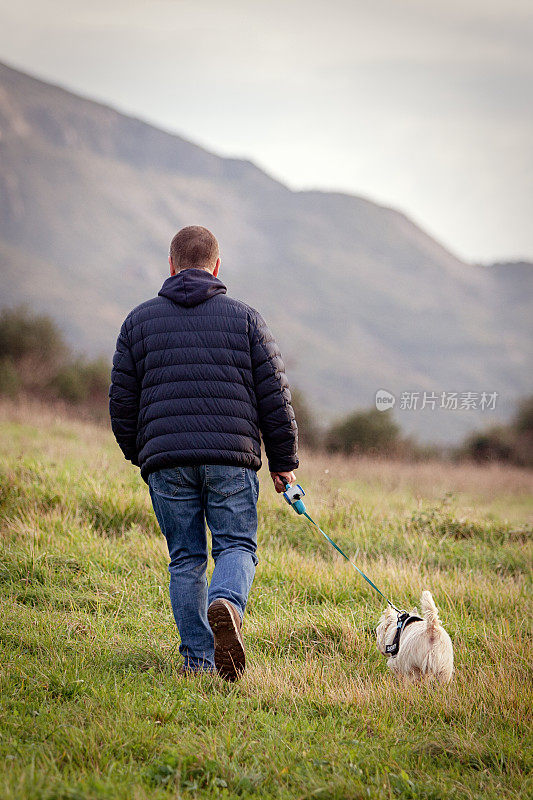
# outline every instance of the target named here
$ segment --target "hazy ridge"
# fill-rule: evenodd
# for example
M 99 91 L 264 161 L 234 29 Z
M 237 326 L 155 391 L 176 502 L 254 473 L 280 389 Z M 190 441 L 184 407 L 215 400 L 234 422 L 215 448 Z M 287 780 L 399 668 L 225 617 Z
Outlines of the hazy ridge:
M 2 271 L 2 304 L 22 301 L 57 318 L 74 346 L 91 353 L 111 353 L 120 321 L 131 307 L 157 292 L 165 276 L 168 239 L 182 224 L 201 223 L 215 230 L 224 253 L 222 275 L 230 293 L 260 308 L 282 345 L 292 382 L 306 391 L 312 404 L 327 417 L 372 402 L 377 388 L 395 391 L 498 391 L 500 415 L 508 414 L 515 399 L 531 390 L 531 326 L 529 309 L 533 272 L 530 264 L 519 263 L 487 267 L 462 262 L 398 211 L 346 194 L 316 191 L 292 192 L 249 161 L 219 157 L 181 138 L 0 64 L 0 255 Z M 426 438 L 455 438 L 468 427 L 488 421 L 486 413 L 399 413 L 400 424 Z

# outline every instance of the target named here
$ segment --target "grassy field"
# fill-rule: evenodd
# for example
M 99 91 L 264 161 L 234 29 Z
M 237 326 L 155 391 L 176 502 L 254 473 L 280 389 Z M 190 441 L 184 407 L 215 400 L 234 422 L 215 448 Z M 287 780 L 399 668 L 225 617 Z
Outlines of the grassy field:
M 375 647 L 373 631 L 383 606 L 378 597 L 272 490 L 267 474 L 261 475 L 259 564 L 244 629 L 250 667 L 240 684 L 229 685 L 209 676 L 180 681 L 177 635 L 168 602 L 166 546 L 154 519 L 145 485 L 122 458 L 108 431 L 77 420 L 65 421 L 41 408 L 0 406 L 1 641 L 0 797 L 57 800 L 184 798 L 505 798 L 531 797 L 531 522 L 533 474 L 513 469 L 427 464 L 417 465 L 303 458 L 299 477 L 308 492 L 308 509 L 373 578 L 403 606 L 415 606 L 423 589 L 430 587 L 455 646 L 456 672 L 450 687 L 396 683 Z

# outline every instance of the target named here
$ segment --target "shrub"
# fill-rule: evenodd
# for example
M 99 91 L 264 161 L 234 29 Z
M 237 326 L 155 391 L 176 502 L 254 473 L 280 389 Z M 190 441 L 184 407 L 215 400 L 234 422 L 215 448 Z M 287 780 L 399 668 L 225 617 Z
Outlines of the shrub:
M 533 394 L 532 396 L 525 398 L 519 405 L 514 422 L 514 429 L 520 434 L 533 434 Z
M 77 404 L 82 403 L 91 405 L 94 411 L 100 413 L 106 408 L 110 378 L 110 366 L 106 359 L 100 358 L 89 361 L 83 358 L 72 359 L 60 331 L 52 319 L 46 316 L 32 314 L 25 306 L 0 311 L 0 394 L 13 397 L 22 389 L 28 393 L 49 399 L 54 398 Z
M 50 381 L 49 386 L 54 396 L 72 403 L 77 403 L 84 399 L 85 395 L 85 382 L 81 371 L 76 363 L 64 365 Z
M 516 439 L 515 444 L 515 462 L 523 466 L 533 467 L 533 395 L 522 401 L 519 406 L 513 424 Z
M 0 358 L 0 395 L 6 396 L 11 398 L 16 396 L 20 388 L 20 379 L 15 365 L 12 359 L 7 357 Z
M 476 432 L 468 436 L 458 451 L 458 455 L 475 461 L 479 463 L 496 461 L 512 463 L 520 466 L 533 467 L 533 396 L 524 399 L 520 404 L 513 420 L 509 425 L 496 426 L 485 430 Z
M 4 309 L 0 314 L 0 359 L 6 359 L 15 367 L 20 388 L 33 393 L 41 393 L 49 381 L 51 376 L 67 358 L 68 350 L 61 333 L 53 321 L 45 315 L 33 315 L 25 306 L 11 309 Z
M 82 372 L 86 387 L 86 399 L 93 401 L 103 401 L 107 407 L 111 370 L 111 366 L 107 359 L 100 357 L 82 364 Z
M 6 308 L 0 314 L 0 358 L 8 358 L 17 363 L 28 357 L 32 357 L 47 362 L 57 362 L 66 356 L 67 350 L 63 337 L 55 323 L 48 316 L 32 314 L 24 305 L 12 309 Z
M 298 427 L 298 432 L 299 444 L 311 449 L 318 447 L 320 440 L 320 433 L 313 413 L 303 393 L 297 389 L 292 390 L 292 403 L 295 414 Z
M 326 448 L 331 452 L 341 452 L 345 454 L 358 453 L 389 453 L 395 449 L 399 442 L 399 426 L 395 423 L 390 411 L 383 412 L 376 409 L 355 412 L 332 426 L 326 434 Z
M 466 440 L 463 446 L 463 454 L 477 462 L 504 461 L 509 462 L 513 460 L 514 447 L 514 443 L 512 435 L 508 428 L 504 426 L 499 426 L 471 434 Z
M 86 401 L 94 403 L 107 401 L 108 390 L 110 381 L 110 368 L 105 359 L 97 359 L 93 361 L 86 361 L 82 358 L 62 366 L 49 382 L 49 388 L 56 397 L 71 403 L 78 403 Z

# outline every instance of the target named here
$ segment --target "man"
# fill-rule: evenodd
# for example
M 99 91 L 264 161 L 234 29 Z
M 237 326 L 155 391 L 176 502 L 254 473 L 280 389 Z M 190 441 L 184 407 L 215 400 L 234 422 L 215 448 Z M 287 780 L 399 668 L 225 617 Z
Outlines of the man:
M 170 600 L 181 639 L 180 651 L 184 658 L 183 674 L 215 669 L 227 680 L 236 680 L 245 669 L 245 654 L 240 628 L 256 567 L 258 474 L 261 463 L 261 432 L 274 486 L 279 493 L 295 479 L 293 470 L 297 468 L 297 428 L 280 351 L 260 314 L 248 305 L 228 297 L 225 286 L 218 278 L 220 263 L 218 242 L 211 232 L 201 226 L 189 226 L 179 231 L 171 241 L 169 260 L 170 274 L 157 296 L 135 308 L 122 325 L 113 362 L 110 409 L 113 432 L 126 458 L 141 469 L 142 478 L 148 483 L 154 510 L 170 551 Z M 206 579 L 207 555 L 206 521 L 211 533 L 214 570 L 209 588 Z

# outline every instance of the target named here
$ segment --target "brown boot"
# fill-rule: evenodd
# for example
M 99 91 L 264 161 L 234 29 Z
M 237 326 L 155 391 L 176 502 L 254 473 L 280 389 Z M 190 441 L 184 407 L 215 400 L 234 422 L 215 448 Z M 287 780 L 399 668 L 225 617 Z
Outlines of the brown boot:
M 226 599 L 220 598 L 215 600 L 210 604 L 207 614 L 209 623 L 214 635 L 215 657 L 215 666 L 221 677 L 229 681 L 236 681 L 245 670 L 245 651 L 240 631 L 241 627 L 240 615 L 234 605 Z

